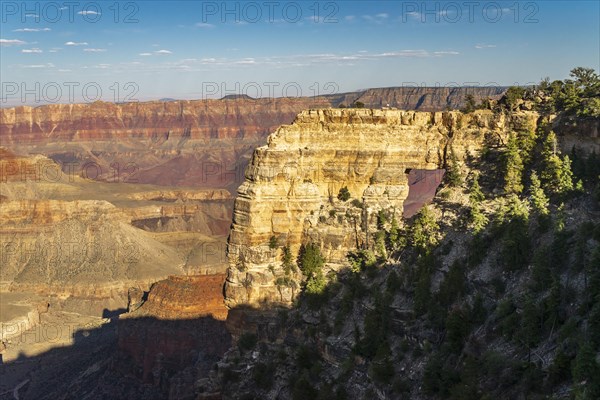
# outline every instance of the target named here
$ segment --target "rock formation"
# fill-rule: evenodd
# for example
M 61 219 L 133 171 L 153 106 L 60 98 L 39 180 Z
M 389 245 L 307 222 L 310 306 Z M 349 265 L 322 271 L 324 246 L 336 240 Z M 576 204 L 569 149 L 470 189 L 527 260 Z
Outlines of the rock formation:
M 86 104 L 62 104 L 34 107 L 24 106 L 0 109 L 0 134 L 2 145 L 20 154 L 43 154 L 58 162 L 65 172 L 107 182 L 146 183 L 168 186 L 217 187 L 236 188 L 244 179 L 243 172 L 254 148 L 262 143 L 268 134 L 282 124 L 289 124 L 300 111 L 310 108 L 325 108 L 359 101 L 370 107 L 393 107 L 431 111 L 438 111 L 463 106 L 467 94 L 473 94 L 476 100 L 488 97 L 497 99 L 505 89 L 497 87 L 467 88 L 439 88 L 397 87 L 369 90 L 317 97 L 254 99 L 242 95 L 220 100 L 175 101 L 116 104 L 101 102 Z
M 154 282 L 176 274 L 223 273 L 225 269 L 225 237 L 231 221 L 232 195 L 226 190 L 171 189 L 152 186 L 99 182 L 79 177 L 65 178 L 56 162 L 44 156 L 19 156 L 0 148 L 0 163 L 0 194 L 2 198 L 0 205 L 0 291 L 29 292 L 48 297 L 54 308 L 102 316 L 106 311 L 124 309 L 127 304 L 127 292 L 131 286 L 146 291 Z M 46 178 L 56 174 L 64 179 L 52 180 Z M 28 318 L 24 311 L 20 317 Z
M 153 285 L 147 296 L 147 300 L 134 311 L 121 316 L 118 322 L 118 351 L 116 358 L 115 368 L 125 374 L 135 376 L 143 382 L 151 384 L 159 390 L 169 393 L 168 398 L 182 398 L 176 392 L 188 396 L 199 389 L 194 379 L 206 378 L 213 365 L 221 358 L 231 345 L 231 337 L 226 328 L 227 309 L 224 304 L 222 290 L 225 274 L 197 276 L 172 276 Z
M 369 244 L 369 229 L 374 230 L 377 211 L 383 208 L 400 216 L 408 193 L 407 171 L 411 169 L 436 169 L 445 167 L 449 145 L 461 161 L 480 152 L 484 145 L 493 146 L 503 143 L 512 130 L 535 129 L 539 114 L 532 112 L 520 112 L 508 115 L 482 111 L 466 114 L 459 112 L 425 112 L 361 109 L 326 109 L 301 112 L 292 125 L 279 127 L 268 139 L 268 145 L 256 149 L 246 172 L 246 180 L 239 188 L 234 208 L 233 223 L 228 243 L 229 270 L 225 289 L 228 306 L 244 303 L 256 304 L 264 301 L 289 303 L 297 293 L 291 285 L 282 285 L 281 247 L 269 246 L 271 237 L 275 237 L 279 246 L 288 245 L 295 257 L 301 244 L 310 241 L 319 244 L 330 266 L 343 263 L 348 250 Z M 337 195 L 342 187 L 347 187 L 353 199 L 361 202 L 337 201 Z

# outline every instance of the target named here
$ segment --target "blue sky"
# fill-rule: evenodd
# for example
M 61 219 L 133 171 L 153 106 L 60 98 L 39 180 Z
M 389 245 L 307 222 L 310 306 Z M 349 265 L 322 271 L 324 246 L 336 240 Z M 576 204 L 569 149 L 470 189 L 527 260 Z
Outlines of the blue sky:
M 541 78 L 564 79 L 572 68 L 580 65 L 600 69 L 600 7 L 597 1 L 478 2 L 368 1 L 243 1 L 239 2 L 205 1 L 84 1 L 2 2 L 1 46 L 2 106 L 26 103 L 84 101 L 100 98 L 107 101 L 144 100 L 168 97 L 189 99 L 219 97 L 236 92 L 253 96 L 310 95 L 385 86 L 523 84 L 538 82 Z

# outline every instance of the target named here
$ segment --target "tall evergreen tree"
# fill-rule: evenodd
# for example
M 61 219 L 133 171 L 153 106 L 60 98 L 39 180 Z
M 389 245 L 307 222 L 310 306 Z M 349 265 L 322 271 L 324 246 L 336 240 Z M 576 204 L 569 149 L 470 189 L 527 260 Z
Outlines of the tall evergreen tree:
M 520 194 L 523 190 L 522 178 L 523 170 L 523 161 L 521 157 L 517 138 L 515 136 L 511 136 L 508 141 L 506 151 L 504 155 L 504 166 L 505 170 L 504 181 L 504 190 L 509 194 Z
M 569 157 L 565 156 L 563 160 L 560 156 L 560 151 L 557 147 L 557 140 L 554 132 L 550 132 L 544 142 L 542 154 L 543 158 L 543 168 L 541 176 L 544 189 L 551 193 L 560 194 L 565 194 L 574 189 L 573 180 L 573 174 L 571 170 L 571 163 Z
M 469 192 L 469 197 L 471 209 L 470 212 L 470 223 L 472 226 L 475 234 L 479 233 L 484 229 L 488 222 L 488 218 L 483 212 L 481 208 L 481 202 L 483 201 L 484 197 L 478 182 L 478 176 L 475 176 Z
M 539 215 L 543 216 L 547 216 L 549 213 L 548 205 L 549 207 L 549 200 L 541 186 L 541 182 L 538 177 L 536 172 L 534 171 L 530 175 L 531 185 L 530 187 L 531 201 L 534 209 Z

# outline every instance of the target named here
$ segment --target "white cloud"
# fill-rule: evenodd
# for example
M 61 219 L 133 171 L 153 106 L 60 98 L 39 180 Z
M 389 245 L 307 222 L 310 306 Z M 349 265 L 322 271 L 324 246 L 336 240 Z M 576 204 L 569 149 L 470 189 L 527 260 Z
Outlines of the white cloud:
M 80 11 L 76 14 L 81 15 L 102 15 L 100 14 L 102 13 L 91 10 L 83 10 L 85 11 Z
M 42 32 L 51 31 L 51 29 L 49 28 L 19 28 L 21 29 L 16 29 L 12 31 L 14 32 Z
M 215 25 L 208 23 L 199 22 L 194 25 L 194 26 L 200 28 L 208 28 L 208 29 L 216 27 L 215 26 Z
M 103 52 L 107 51 L 106 49 L 96 48 L 86 48 L 82 50 L 85 52 Z
M 254 65 L 256 64 L 256 60 L 253 58 L 245 58 L 247 59 L 239 60 L 234 62 L 235 64 L 248 65 Z
M 436 55 L 458 55 L 461 53 L 454 51 L 437 51 L 433 53 Z
M 53 48 L 49 50 L 49 53 L 56 53 L 61 50 L 63 49 L 61 48 Z
M 357 18 L 353 15 L 348 15 L 344 17 L 345 20 L 349 22 L 351 22 L 355 20 Z
M 159 56 L 164 55 L 169 55 L 174 53 L 170 50 L 162 49 L 160 50 L 159 50 L 151 52 L 145 52 L 137 54 L 140 56 L 146 57 L 155 55 Z
M 28 18 L 39 18 L 39 15 L 37 14 L 25 14 L 25 17 Z
M 58 69 L 58 72 L 72 72 L 72 70 L 70 69 Z
M 475 45 L 475 48 L 478 49 L 495 48 L 496 46 L 497 45 L 489 44 L 479 44 Z
M 41 49 L 37 48 L 34 48 L 30 49 L 23 49 L 22 48 L 21 53 L 42 53 L 43 51 Z
M 51 63 L 47 63 L 45 64 L 41 64 L 27 65 L 23 65 L 23 68 L 54 68 L 55 66 L 55 65 Z
M 86 46 L 89 44 L 86 42 L 75 42 L 69 41 L 64 44 L 64 45 L 69 46 Z
M 372 23 L 381 24 L 390 16 L 386 13 L 380 13 L 373 16 L 374 15 L 362 15 L 362 18 L 367 21 Z
M 27 44 L 27 42 L 16 39 L 0 39 L 0 46 L 4 46 L 21 45 Z

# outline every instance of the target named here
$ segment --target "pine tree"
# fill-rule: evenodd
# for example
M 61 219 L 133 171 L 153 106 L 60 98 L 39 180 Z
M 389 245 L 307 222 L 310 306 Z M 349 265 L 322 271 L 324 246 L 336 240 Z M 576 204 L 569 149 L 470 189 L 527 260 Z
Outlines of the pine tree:
M 531 184 L 530 190 L 531 196 L 531 202 L 535 211 L 542 216 L 547 216 L 549 213 L 548 205 L 549 207 L 549 199 L 545 194 L 540 181 L 535 171 L 533 171 L 530 176 Z
M 504 155 L 505 171 L 504 182 L 504 190 L 509 194 L 513 193 L 518 194 L 523 191 L 522 177 L 523 171 L 523 161 L 520 154 L 518 141 L 515 136 L 511 136 L 508 141 L 506 151 Z
M 531 298 L 526 298 L 522 315 L 521 332 L 519 336 L 524 342 L 529 351 L 529 359 L 531 354 L 531 348 L 535 346 L 539 341 L 540 333 L 540 320 L 537 308 Z
M 487 216 L 486 216 L 481 209 L 481 202 L 483 201 L 484 197 L 478 182 L 478 176 L 475 176 L 469 193 L 469 197 L 471 209 L 470 212 L 470 223 L 472 227 L 475 234 L 477 234 L 483 230 L 489 221 Z
M 446 176 L 448 180 L 450 186 L 457 187 L 461 186 L 463 182 L 463 178 L 458 164 L 458 160 L 453 147 L 450 147 L 449 163 L 447 163 L 447 168 L 448 170 Z
M 518 133 L 518 145 L 520 152 L 520 154 L 524 164 L 528 164 L 532 161 L 533 151 L 535 147 L 537 140 L 537 133 L 532 129 L 527 131 Z
M 392 218 L 390 230 L 389 235 L 389 239 L 393 246 L 398 242 L 400 232 L 399 229 L 398 222 L 394 213 L 393 217 Z
M 557 148 L 557 141 L 555 133 L 550 131 L 544 143 L 542 152 L 544 168 L 541 175 L 543 185 L 548 192 L 558 194 L 564 194 L 574 189 L 573 180 L 573 174 L 571 168 L 571 161 L 567 155 L 561 160 L 560 152 Z
M 428 206 L 424 206 L 420 211 L 415 220 L 411 228 L 411 233 L 412 245 L 419 251 L 423 253 L 427 253 L 431 251 L 433 246 L 437 245 L 437 235 L 439 230 L 439 226 L 434 215 L 430 210 Z
M 480 187 L 478 180 L 478 175 L 473 176 L 473 181 L 470 190 L 469 194 L 469 198 L 471 203 L 481 203 L 485 198 L 485 197 Z

